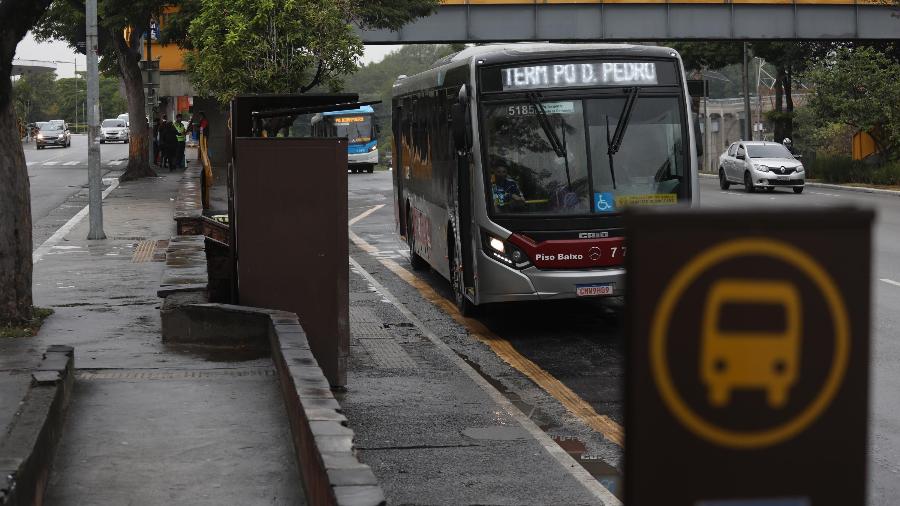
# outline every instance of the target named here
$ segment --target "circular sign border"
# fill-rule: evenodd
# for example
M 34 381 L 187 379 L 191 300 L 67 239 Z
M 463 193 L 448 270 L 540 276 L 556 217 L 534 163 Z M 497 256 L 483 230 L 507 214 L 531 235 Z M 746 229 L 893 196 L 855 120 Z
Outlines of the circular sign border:
M 730 240 L 707 249 L 681 269 L 665 289 L 654 313 L 650 339 L 651 372 L 664 403 L 680 422 L 697 435 L 709 441 L 728 447 L 743 449 L 759 448 L 776 444 L 791 438 L 803 430 L 819 416 L 832 401 L 841 383 L 848 364 L 850 343 L 849 319 L 844 301 L 830 275 L 807 253 L 785 242 L 764 238 Z M 835 350 L 832 365 L 823 387 L 817 396 L 799 415 L 784 423 L 769 429 L 753 431 L 740 431 L 725 429 L 707 421 L 693 411 L 680 396 L 672 381 L 666 359 L 667 328 L 678 299 L 696 278 L 713 266 L 729 259 L 751 255 L 770 256 L 797 268 L 811 279 L 825 298 L 831 313 L 834 329 Z

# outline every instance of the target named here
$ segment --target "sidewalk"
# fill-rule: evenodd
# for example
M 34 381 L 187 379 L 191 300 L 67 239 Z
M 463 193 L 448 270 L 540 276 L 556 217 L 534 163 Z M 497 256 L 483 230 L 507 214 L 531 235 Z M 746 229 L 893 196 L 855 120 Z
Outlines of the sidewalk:
M 160 261 L 168 240 L 175 232 L 174 199 L 182 172 L 161 172 L 160 177 L 124 183 L 104 200 L 104 228 L 108 239 L 87 242 L 88 219 L 78 224 L 34 266 L 34 304 L 56 310 L 35 338 L 0 341 L 0 424 L 2 431 L 10 420 L 8 407 L 17 405 L 27 388 L 30 369 L 39 363 L 43 350 L 53 343 L 75 346 L 75 387 L 45 498 L 48 504 L 212 504 L 304 504 L 304 500 L 291 443 L 291 437 L 272 361 L 267 357 L 250 357 L 237 361 L 161 344 L 158 288 L 164 269 Z
M 350 290 L 350 312 L 351 342 L 347 392 L 336 396 L 355 433 L 354 445 L 360 460 L 371 467 L 383 489 L 389 504 L 505 504 L 514 505 L 585 504 L 613 506 L 620 503 L 529 419 L 428 329 L 367 272 L 364 266 L 351 261 Z M 351 256 L 365 254 L 351 246 Z

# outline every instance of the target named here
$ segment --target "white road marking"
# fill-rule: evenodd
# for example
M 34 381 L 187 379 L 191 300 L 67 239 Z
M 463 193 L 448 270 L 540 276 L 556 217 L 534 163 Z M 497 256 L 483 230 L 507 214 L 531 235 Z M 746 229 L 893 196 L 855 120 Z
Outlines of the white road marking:
M 85 206 L 80 211 L 61 227 L 49 238 L 34 251 L 32 256 L 33 264 L 37 263 L 81 221 L 82 221 L 89 211 L 89 206 Z M 105 199 L 109 193 L 118 187 L 119 182 L 116 178 L 105 191 L 103 191 L 101 199 Z
M 51 166 L 59 164 L 61 162 L 55 161 L 48 161 L 43 163 L 44 166 Z
M 552 457 L 590 493 L 605 506 L 622 506 L 621 502 L 582 466 L 517 407 L 510 402 L 505 396 L 488 382 L 445 343 L 427 328 L 423 322 L 418 318 L 368 272 L 351 256 L 349 261 L 354 270 L 364 277 L 373 287 L 411 322 L 415 325 L 422 334 L 447 358 L 451 361 L 486 393 L 495 403 L 501 407 L 527 431 L 542 447 Z M 353 219 L 357 221 L 365 216 L 361 215 Z
M 62 164 L 62 165 L 69 166 L 79 165 L 82 162 L 74 161 L 70 161 Z
M 900 282 L 885 278 L 881 278 L 880 281 L 893 285 L 900 287 Z
M 114 161 L 109 161 L 108 164 L 109 165 L 117 166 L 122 164 L 124 162 L 121 160 L 112 160 Z
M 33 161 L 27 161 L 26 164 L 27 166 L 31 166 L 39 162 Z
M 375 212 L 385 206 L 385 204 L 381 204 L 375 206 L 368 210 L 353 218 L 348 222 L 348 226 L 351 226 Z

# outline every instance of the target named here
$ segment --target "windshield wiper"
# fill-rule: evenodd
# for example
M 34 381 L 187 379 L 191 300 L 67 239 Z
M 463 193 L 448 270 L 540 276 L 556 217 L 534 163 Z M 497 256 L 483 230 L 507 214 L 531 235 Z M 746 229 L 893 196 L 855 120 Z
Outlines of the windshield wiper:
M 535 108 L 538 121 L 557 157 L 564 159 L 565 168 L 568 186 L 571 187 L 571 181 L 567 148 L 565 141 L 565 125 L 564 121 L 562 126 L 563 138 L 561 142 L 550 122 L 542 103 L 541 96 L 536 92 L 530 92 L 527 95 L 530 102 Z
M 627 89 L 628 95 L 614 133 L 608 145 L 608 154 L 613 155 L 617 153 L 621 146 L 630 118 L 633 108 L 639 93 L 639 87 L 634 87 Z
M 616 189 L 616 182 L 614 166 L 614 155 L 619 151 L 628 125 L 635 101 L 636 101 L 639 91 L 638 87 L 626 88 L 628 95 L 617 123 L 615 131 L 610 137 L 609 115 L 606 116 L 606 129 L 610 172 L 613 189 Z

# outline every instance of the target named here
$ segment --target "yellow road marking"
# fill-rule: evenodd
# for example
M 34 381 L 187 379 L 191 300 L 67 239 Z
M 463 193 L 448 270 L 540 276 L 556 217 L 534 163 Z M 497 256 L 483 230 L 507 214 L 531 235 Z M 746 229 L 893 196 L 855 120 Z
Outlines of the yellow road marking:
M 380 204 L 375 206 L 360 214 L 355 217 L 348 222 L 348 226 L 351 226 L 375 212 L 385 206 L 384 204 Z
M 598 414 L 591 406 L 563 383 L 529 359 L 519 353 L 510 342 L 497 335 L 478 320 L 462 316 L 454 304 L 439 294 L 430 286 L 393 260 L 375 256 L 377 260 L 407 283 L 417 290 L 424 298 L 450 315 L 459 323 L 467 328 L 472 337 L 488 346 L 499 358 L 529 378 L 542 389 L 560 402 L 565 408 L 593 430 L 601 434 L 608 440 L 620 446 L 624 445 L 624 432 L 623 427 L 607 416 Z M 349 238 L 363 251 L 373 255 L 379 250 L 349 230 Z M 353 224 L 378 209 L 372 209 L 354 218 Z

